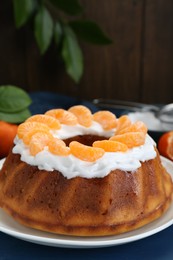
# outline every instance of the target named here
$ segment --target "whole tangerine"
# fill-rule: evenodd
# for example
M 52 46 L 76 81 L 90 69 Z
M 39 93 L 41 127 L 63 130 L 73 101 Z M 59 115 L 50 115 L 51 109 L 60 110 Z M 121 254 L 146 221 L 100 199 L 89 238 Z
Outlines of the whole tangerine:
M 169 132 L 164 133 L 160 138 L 158 141 L 158 149 L 161 155 L 166 157 L 172 160 L 173 160 L 173 131 L 169 131 Z
M 17 130 L 18 126 L 14 124 L 9 123 L 2 121 L 0 121 L 0 158 L 3 158 L 7 156 L 9 152 L 11 147 L 12 147 L 13 141 L 17 133 Z

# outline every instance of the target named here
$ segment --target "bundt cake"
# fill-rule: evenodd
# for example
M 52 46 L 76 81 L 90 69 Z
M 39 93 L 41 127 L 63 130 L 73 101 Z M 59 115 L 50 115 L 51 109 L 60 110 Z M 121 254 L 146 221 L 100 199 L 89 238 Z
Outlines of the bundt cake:
M 118 118 L 112 113 L 108 111 L 100 111 L 92 114 L 90 110 L 83 106 L 73 106 L 69 110 L 57 109 L 49 110 L 43 115 L 34 115 L 19 126 L 14 142 L 14 146 L 6 159 L 0 172 L 0 205 L 6 212 L 23 225 L 42 230 L 59 234 L 86 236 L 102 236 L 123 233 L 140 227 L 160 217 L 168 208 L 172 200 L 173 184 L 170 176 L 162 165 L 155 143 L 148 134 L 145 124 L 139 121 L 132 123 L 128 116 L 124 115 Z

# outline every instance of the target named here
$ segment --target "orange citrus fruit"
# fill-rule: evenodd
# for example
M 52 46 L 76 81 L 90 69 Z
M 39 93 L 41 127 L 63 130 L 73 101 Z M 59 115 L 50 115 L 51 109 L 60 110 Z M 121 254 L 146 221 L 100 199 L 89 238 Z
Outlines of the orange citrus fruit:
M 82 125 L 82 126 L 89 127 L 91 126 L 92 122 L 92 116 L 91 111 L 86 107 L 81 105 L 77 105 L 72 107 L 67 110 L 72 113 L 77 117 L 78 121 L 78 123 Z
M 104 151 L 102 148 L 92 147 L 84 145 L 76 141 L 72 141 L 69 146 L 72 154 L 73 155 L 78 158 L 84 161 L 91 162 L 93 162 L 97 160 L 103 156 L 105 152 Z
M 22 139 L 23 139 L 23 141 L 26 145 L 30 145 L 29 144 L 33 135 L 39 132 L 44 133 L 49 133 L 49 131 L 47 129 L 43 128 L 39 127 L 41 128 L 34 128 L 29 131 L 24 135 Z
M 13 144 L 13 141 L 17 133 L 18 126 L 14 124 L 9 123 L 2 121 L 0 121 L 0 158 L 6 157 L 8 154 Z
M 173 160 L 173 131 L 169 131 L 169 132 L 164 133 L 160 138 L 158 141 L 158 149 L 160 154 L 172 160 Z
M 117 119 L 117 125 L 116 132 L 118 135 L 119 131 L 120 131 L 125 128 L 130 126 L 131 125 L 131 121 L 129 117 L 126 115 L 125 115 L 121 116 L 121 117 Z
M 96 147 L 104 149 L 104 151 L 109 152 L 124 152 L 128 150 L 128 149 L 127 145 L 120 142 L 108 140 L 104 140 L 100 141 L 96 141 L 93 143 L 93 147 Z
M 34 129 L 37 130 L 35 129 L 39 130 L 43 130 L 44 132 L 44 130 L 48 132 L 50 129 L 47 125 L 37 122 L 27 122 L 29 121 L 25 122 L 21 124 L 18 126 L 18 130 L 17 133 L 18 137 L 22 139 L 26 133 L 27 134 L 30 131 Z
M 31 155 L 35 156 L 37 154 L 43 150 L 44 150 L 45 147 L 48 146 L 49 142 L 53 139 L 53 136 L 49 133 L 38 132 L 34 134 L 31 139 L 29 146 L 30 151 Z
M 62 128 L 61 127 L 61 126 L 58 120 L 52 117 L 47 115 L 38 114 L 33 116 L 32 116 L 25 121 L 26 122 L 38 122 L 46 125 L 50 128 L 54 130 Z
M 48 111 L 44 114 L 50 116 L 51 116 L 59 120 L 60 123 L 68 125 L 76 125 L 78 122 L 77 117 L 72 113 L 63 109 L 53 109 Z
M 121 135 L 116 135 L 110 138 L 110 140 L 114 141 L 121 142 L 127 145 L 128 148 L 131 148 L 142 145 L 145 143 L 145 137 L 146 135 L 142 132 L 127 132 L 129 133 L 119 134 Z
M 129 132 L 142 132 L 146 134 L 147 132 L 147 128 L 145 124 L 141 121 L 136 121 L 136 122 L 127 127 L 123 128 L 118 131 L 118 134 L 123 134 Z
M 100 111 L 93 114 L 93 120 L 97 122 L 102 125 L 103 129 L 108 130 L 110 130 L 116 127 L 117 125 L 117 121 L 116 116 L 112 113 L 108 111 Z
M 67 147 L 64 141 L 57 138 L 55 138 L 51 140 L 50 141 L 48 145 L 50 152 L 56 155 L 62 156 L 66 156 L 70 154 L 70 150 L 69 147 Z

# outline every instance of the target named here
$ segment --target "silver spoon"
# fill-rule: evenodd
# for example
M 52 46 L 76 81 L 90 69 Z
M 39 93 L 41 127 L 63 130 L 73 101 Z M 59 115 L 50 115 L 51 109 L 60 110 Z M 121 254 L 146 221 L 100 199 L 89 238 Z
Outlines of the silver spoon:
M 173 130 L 173 103 L 169 103 L 171 104 L 168 104 L 162 107 L 155 115 L 160 121 L 164 130 L 166 131 L 170 131 Z
M 160 120 L 161 121 L 168 124 L 173 124 L 173 103 L 169 103 L 171 104 L 164 105 L 156 114 L 156 118 L 157 116 Z

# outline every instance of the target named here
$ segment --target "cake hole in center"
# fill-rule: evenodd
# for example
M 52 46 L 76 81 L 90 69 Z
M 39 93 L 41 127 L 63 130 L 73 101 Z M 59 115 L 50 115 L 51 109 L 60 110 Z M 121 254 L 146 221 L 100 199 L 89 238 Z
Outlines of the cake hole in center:
M 74 137 L 62 140 L 67 144 L 65 145 L 69 146 L 70 142 L 74 141 L 78 141 L 80 143 L 88 146 L 92 146 L 92 145 L 95 141 L 102 140 L 108 140 L 108 138 L 103 136 L 91 135 L 79 135 Z

